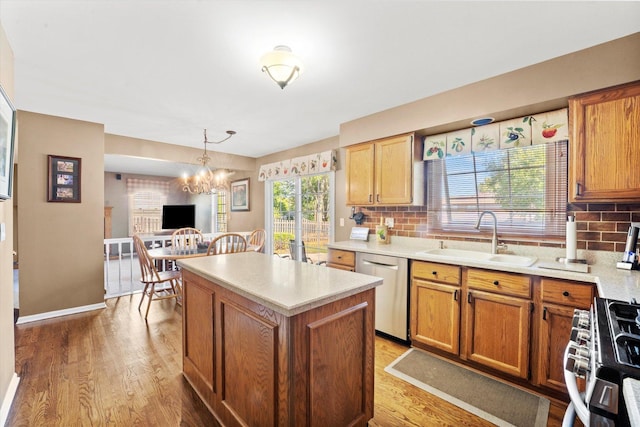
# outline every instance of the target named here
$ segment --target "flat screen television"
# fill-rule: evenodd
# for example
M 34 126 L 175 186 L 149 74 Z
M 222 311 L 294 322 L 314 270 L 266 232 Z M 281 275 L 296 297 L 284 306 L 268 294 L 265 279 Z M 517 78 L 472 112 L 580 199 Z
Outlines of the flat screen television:
M 196 215 L 195 208 L 195 204 L 189 205 L 163 205 L 162 220 L 162 229 L 176 229 L 186 227 L 191 227 L 195 228 L 195 219 Z

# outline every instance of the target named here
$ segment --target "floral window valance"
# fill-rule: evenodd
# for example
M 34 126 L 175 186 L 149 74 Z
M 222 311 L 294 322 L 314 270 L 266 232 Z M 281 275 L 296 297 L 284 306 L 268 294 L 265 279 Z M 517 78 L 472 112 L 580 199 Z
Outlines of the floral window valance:
M 335 149 L 323 152 L 284 160 L 260 166 L 258 180 L 263 181 L 280 179 L 297 176 L 307 175 L 336 170 L 337 161 Z
M 148 191 L 160 193 L 164 195 L 168 194 L 170 190 L 170 183 L 167 181 L 160 181 L 140 179 L 128 178 L 127 181 L 127 192 L 130 194 L 134 194 L 139 192 Z
M 517 118 L 472 128 L 464 129 L 442 134 L 427 136 L 423 137 L 424 147 L 423 160 L 430 160 L 441 159 L 447 156 L 453 156 L 493 150 L 504 149 L 568 140 L 568 109 L 564 109 Z

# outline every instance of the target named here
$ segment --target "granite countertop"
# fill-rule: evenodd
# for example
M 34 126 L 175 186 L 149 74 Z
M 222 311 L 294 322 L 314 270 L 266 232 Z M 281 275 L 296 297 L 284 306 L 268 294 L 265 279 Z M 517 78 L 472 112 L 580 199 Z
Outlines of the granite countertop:
M 629 302 L 633 297 L 640 301 L 640 271 L 618 270 L 615 265 L 622 255 L 615 253 L 602 253 L 582 251 L 578 251 L 578 256 L 587 260 L 589 264 L 589 272 L 585 273 L 544 268 L 539 265 L 554 263 L 556 258 L 565 256 L 564 250 L 555 248 L 511 245 L 506 249 L 508 253 L 526 256 L 535 256 L 538 260 L 532 265 L 527 267 L 503 264 L 497 264 L 480 260 L 468 259 L 453 259 L 424 253 L 424 251 L 439 248 L 440 240 L 412 238 L 394 237 L 389 244 L 379 244 L 374 241 L 344 241 L 328 244 L 330 248 L 400 257 L 410 259 L 473 267 L 577 281 L 596 284 L 599 297 Z M 449 248 L 490 252 L 490 244 L 460 241 L 444 241 L 444 245 Z
M 254 252 L 238 253 L 177 260 L 177 264 L 182 268 L 205 278 L 286 316 L 293 316 L 311 309 L 375 287 L 382 284 L 382 278 L 330 268 L 324 266 L 298 262 Z

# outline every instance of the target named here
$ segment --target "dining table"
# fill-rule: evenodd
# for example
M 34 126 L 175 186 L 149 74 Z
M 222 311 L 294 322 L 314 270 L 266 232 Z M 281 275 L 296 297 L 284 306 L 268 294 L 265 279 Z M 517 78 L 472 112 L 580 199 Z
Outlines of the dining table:
M 184 248 L 178 248 L 171 246 L 167 246 L 149 249 L 148 250 L 149 257 L 157 261 L 169 260 L 174 261 L 180 259 L 190 258 L 203 256 L 207 256 L 208 245 L 197 245 L 199 246 Z
M 182 259 L 207 256 L 208 245 L 199 245 L 194 247 L 178 248 L 171 246 L 166 246 L 148 249 L 148 255 L 154 262 L 158 271 L 172 270 L 175 266 L 175 261 Z

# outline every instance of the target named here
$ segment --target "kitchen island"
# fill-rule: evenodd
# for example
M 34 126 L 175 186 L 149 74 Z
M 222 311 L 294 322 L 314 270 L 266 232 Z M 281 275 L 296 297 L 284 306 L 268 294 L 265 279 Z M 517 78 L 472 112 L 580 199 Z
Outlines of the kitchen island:
M 183 374 L 220 423 L 226 426 L 313 426 L 346 425 L 365 426 L 373 416 L 374 347 L 374 288 L 383 282 L 379 278 L 288 260 L 253 252 L 220 255 L 177 261 L 183 272 Z

